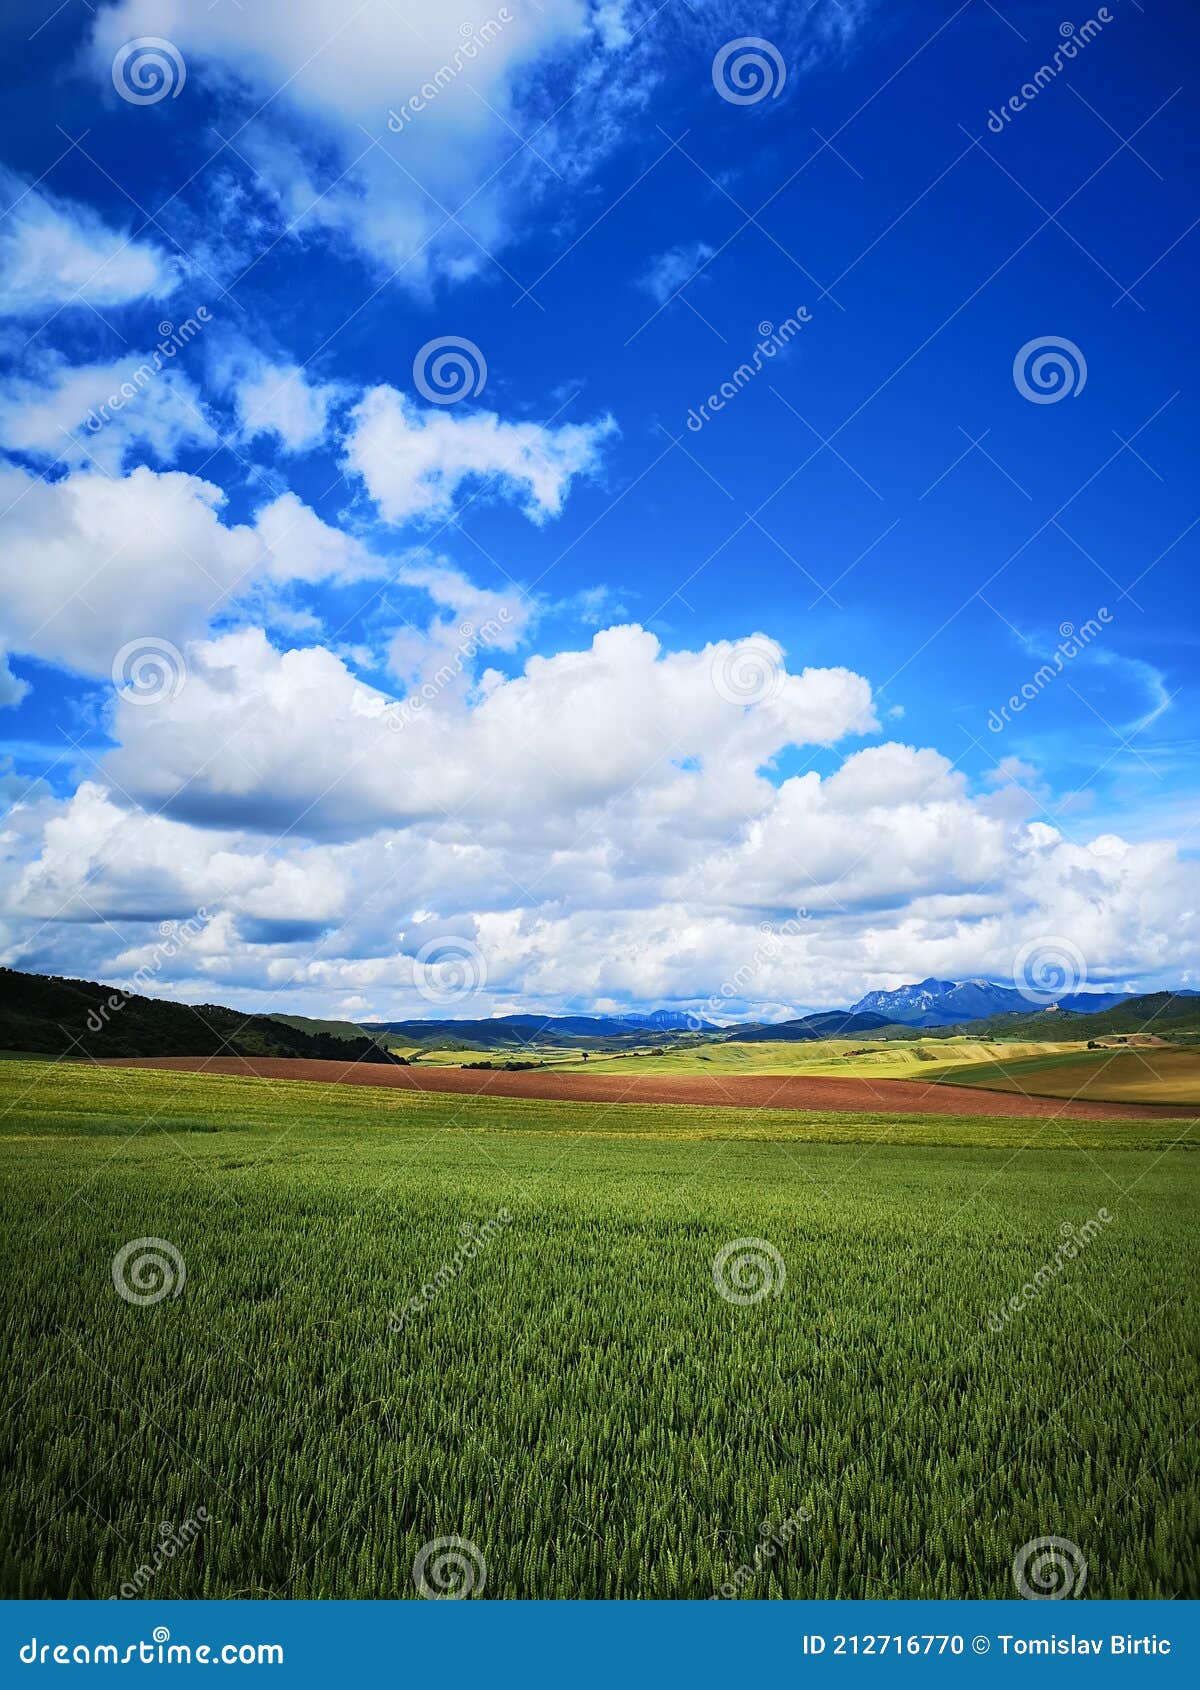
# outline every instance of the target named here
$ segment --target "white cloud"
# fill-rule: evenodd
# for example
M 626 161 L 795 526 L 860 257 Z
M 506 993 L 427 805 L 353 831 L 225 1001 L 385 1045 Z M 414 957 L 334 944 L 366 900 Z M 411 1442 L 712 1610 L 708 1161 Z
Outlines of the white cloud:
M 715 249 L 703 241 L 679 245 L 656 256 L 638 278 L 638 284 L 660 305 L 666 303 L 714 254 Z
M 29 684 L 12 672 L 9 654 L 0 647 L 0 708 L 14 707 L 20 703 L 29 691 Z
M 0 314 L 21 315 L 49 312 L 60 306 L 90 305 L 100 308 L 119 306 L 142 297 L 160 298 L 170 291 L 177 281 L 178 264 L 149 242 L 131 239 L 106 225 L 96 213 L 76 203 L 58 198 L 42 187 L 28 186 L 12 173 L 0 167 L 0 196 L 11 208 L 0 226 Z
M 29 961 L 25 932 L 40 967 L 126 978 L 156 935 L 145 924 L 207 908 L 214 916 L 162 985 L 194 1000 L 330 1011 L 352 994 L 378 1017 L 429 1012 L 413 988 L 412 957 L 429 937 L 458 934 L 479 945 L 487 961 L 488 989 L 455 1010 L 483 1014 L 502 1007 L 676 1001 L 733 1015 L 848 1002 L 867 985 L 933 976 L 1010 978 L 1018 951 L 1032 938 L 1064 935 L 1084 956 L 1092 982 L 1145 978 L 1195 983 L 1200 867 L 1161 841 L 1133 844 L 1110 835 L 1073 844 L 1053 828 L 987 815 L 937 754 L 888 745 L 854 754 L 829 778 L 808 774 L 776 787 L 743 776 L 756 751 L 734 735 L 714 747 L 710 776 L 644 763 L 631 788 L 614 760 L 603 788 L 577 795 L 561 766 L 525 784 L 512 805 L 479 790 L 462 813 L 443 813 L 462 771 L 440 774 L 404 731 L 390 752 L 370 713 L 348 713 L 335 659 L 310 652 L 275 658 L 245 634 L 204 655 L 200 684 L 216 685 L 223 667 L 232 702 L 213 729 L 246 728 L 219 759 L 222 787 L 195 806 L 185 792 L 161 815 L 147 815 L 89 781 L 67 802 L 42 797 L 10 816 L 3 902 L 9 933 L 2 960 Z M 700 653 L 652 657 L 620 629 L 603 661 L 615 694 L 602 729 L 611 737 L 627 682 L 651 661 L 660 687 L 705 716 L 693 687 Z M 288 831 L 321 780 L 341 772 L 348 782 L 337 805 L 353 836 L 309 842 Z M 321 767 L 281 788 L 282 759 L 309 730 L 324 682 L 338 758 L 307 742 Z M 545 661 L 587 671 L 586 692 L 600 682 L 597 654 L 576 653 Z M 238 816 L 263 822 L 265 794 L 282 795 L 271 817 L 282 838 L 240 828 Z M 477 775 L 497 738 L 467 731 Z M 160 757 L 148 732 L 130 741 L 129 757 Z M 354 768 L 356 755 L 384 766 L 376 783 Z M 501 787 L 515 775 L 515 754 L 499 771 Z M 754 729 L 770 745 L 782 730 Z M 301 713 L 289 742 L 288 712 Z M 739 802 L 722 802 L 732 781 Z
M 664 654 L 655 636 L 636 626 L 606 629 L 585 650 L 529 659 L 523 674 L 511 679 L 485 672 L 472 699 L 450 684 L 395 709 L 386 695 L 362 685 L 341 660 L 321 648 L 279 654 L 253 629 L 192 647 L 189 682 L 178 697 L 151 711 L 127 703 L 118 709 L 112 771 L 124 789 L 151 806 L 170 805 L 174 790 L 186 783 L 187 814 L 218 826 L 295 827 L 311 836 L 339 837 L 434 816 L 501 821 L 527 830 L 528 845 L 569 839 L 582 811 L 618 802 L 638 829 L 650 818 L 725 836 L 759 812 L 771 788 L 757 771 L 788 744 L 827 743 L 874 728 L 869 686 L 862 678 L 840 669 L 811 669 L 783 679 L 775 697 L 749 708 L 729 704 L 713 685 L 713 670 L 730 648 Z M 677 850 L 678 840 L 653 844 L 654 850 Z
M 98 78 L 107 82 L 114 51 L 131 38 L 150 34 L 172 40 L 196 75 L 231 103 L 258 112 L 269 98 L 270 108 L 240 135 L 239 147 L 277 194 L 282 215 L 302 232 L 320 228 L 352 241 L 390 269 L 405 265 L 402 279 L 419 285 L 438 264 L 460 274 L 487 262 L 476 241 L 491 249 L 507 236 L 502 195 L 519 181 L 526 159 L 505 170 L 523 83 L 550 58 L 602 41 L 620 45 L 619 11 L 611 4 L 595 26 L 586 0 L 555 0 L 486 7 L 474 17 L 474 34 L 464 31 L 462 14 L 438 0 L 406 0 L 402 20 L 389 0 L 367 0 L 349 12 L 340 0 L 256 0 L 252 6 L 196 6 L 188 0 L 125 0 L 98 13 L 93 58 Z M 470 198 L 458 224 L 449 223 L 440 207 L 457 210 Z M 485 193 L 480 186 L 494 170 L 498 181 Z M 393 112 L 403 133 L 388 127 Z M 370 137 L 380 143 L 362 157 Z
M 346 444 L 346 466 L 361 477 L 385 520 L 394 524 L 446 517 L 460 489 L 481 479 L 492 482 L 494 491 L 519 500 L 526 514 L 537 523 L 559 512 L 573 478 L 597 471 L 601 444 L 616 428 L 610 416 L 588 424 L 539 425 L 526 422 L 506 422 L 490 411 L 459 412 L 419 407 L 392 387 L 381 384 L 368 392 L 353 414 Z
M 225 525 L 220 515 L 225 496 L 216 485 L 180 471 L 160 473 L 142 465 L 122 479 L 82 471 L 49 483 L 17 467 L 0 468 L 0 539 L 7 564 L 0 578 L 0 611 L 10 648 L 92 675 L 108 676 L 115 653 L 128 642 L 150 635 L 180 644 L 204 631 L 211 617 L 258 582 L 356 578 L 384 567 L 359 541 L 325 524 L 293 494 L 285 494 L 259 512 L 254 524 Z
M 297 364 L 258 359 L 243 368 L 236 379 L 235 398 L 243 438 L 250 439 L 264 435 L 274 435 L 287 453 L 307 452 L 325 441 L 331 406 L 342 390 L 337 384 L 313 382 Z
M 135 354 L 121 360 L 80 366 L 50 365 L 34 379 L 14 377 L 0 386 L 0 444 L 5 450 L 78 467 L 94 464 L 113 474 L 119 471 L 129 454 L 143 448 L 165 463 L 173 462 L 182 448 L 193 445 L 216 445 L 218 437 L 193 383 L 179 368 L 167 367 L 155 372 L 151 362 Z

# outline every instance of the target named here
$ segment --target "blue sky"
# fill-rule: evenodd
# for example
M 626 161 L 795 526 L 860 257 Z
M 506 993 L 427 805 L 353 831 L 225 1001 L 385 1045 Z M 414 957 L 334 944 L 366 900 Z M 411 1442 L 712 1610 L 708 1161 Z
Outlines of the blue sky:
M 141 966 L 171 995 L 362 1014 L 675 1002 L 774 1015 L 930 972 L 1012 979 L 1017 956 L 1041 943 L 1077 985 L 1195 982 L 1195 482 L 1195 18 L 1182 6 L 906 5 L 512 4 L 448 21 L 434 4 L 188 6 L 169 0 L 89 7 L 39 0 L 5 17 L 0 442 L 7 450 L 4 728 L 10 820 L 4 959 L 13 965 L 126 978 Z M 180 655 L 171 697 L 134 706 L 114 688 L 109 655 L 147 638 Z M 466 340 L 484 385 L 451 405 L 428 404 L 413 369 L 423 347 Z M 201 326 L 113 421 L 89 429 L 87 412 L 185 320 Z M 420 727 L 362 739 L 501 608 L 511 612 L 437 683 Z M 115 88 L 114 59 L 152 37 L 175 90 L 133 103 Z M 1069 393 L 1021 392 L 1013 360 L 1036 341 L 1067 347 Z M 731 701 L 711 688 L 748 639 L 761 683 Z M 204 908 L 203 934 L 164 957 L 160 927 Z M 713 69 L 726 46 L 751 80 L 718 90 Z M 589 659 L 598 632 L 636 624 L 659 650 L 622 635 Z M 370 766 L 370 781 L 323 775 L 339 753 Z M 755 347 L 790 320 L 786 347 L 754 369 Z M 474 990 L 456 996 L 456 955 Z

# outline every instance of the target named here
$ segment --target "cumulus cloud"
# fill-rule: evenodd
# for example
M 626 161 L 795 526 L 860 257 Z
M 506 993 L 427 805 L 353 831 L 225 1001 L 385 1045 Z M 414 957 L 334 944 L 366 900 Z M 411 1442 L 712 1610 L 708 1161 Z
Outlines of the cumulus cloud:
M 158 472 L 141 465 L 121 480 L 87 470 L 47 482 L 16 466 L 0 468 L 0 538 L 8 565 L 0 576 L 0 612 L 10 647 L 87 674 L 108 676 L 115 653 L 128 642 L 151 635 L 180 644 L 205 630 L 210 619 L 240 592 L 263 580 L 353 579 L 383 567 L 358 540 L 326 525 L 293 494 L 285 494 L 261 510 L 253 524 L 226 525 L 220 518 L 225 496 L 213 483 L 178 471 Z
M 445 518 L 463 486 L 488 481 L 496 493 L 518 500 L 531 520 L 540 522 L 558 513 L 574 478 L 597 471 L 601 445 L 616 429 L 610 416 L 588 424 L 539 425 L 528 422 L 507 422 L 491 411 L 460 412 L 419 407 L 391 386 L 381 385 L 369 391 L 353 414 L 346 444 L 346 467 L 361 477 L 384 519 L 393 524 Z
M 172 463 L 183 448 L 194 445 L 216 445 L 218 437 L 195 386 L 182 370 L 169 366 L 158 371 L 137 353 L 124 359 L 78 366 L 56 363 L 40 371 L 36 378 L 14 377 L 0 385 L 0 447 L 35 459 L 81 467 L 92 463 L 110 473 L 118 472 L 132 453 L 145 451 L 164 463 Z
M 413 958 L 428 939 L 455 935 L 477 946 L 486 963 L 487 987 L 456 1011 L 667 1001 L 719 1015 L 782 1014 L 801 1006 L 846 1003 L 867 986 L 932 975 L 1010 979 L 1019 950 L 1032 939 L 1064 935 L 1085 960 L 1091 981 L 1194 978 L 1200 867 L 1163 842 L 1130 843 L 1110 835 L 1074 843 L 1046 824 L 989 815 L 937 754 L 889 744 L 854 753 L 829 776 L 806 775 L 778 786 L 739 778 L 756 751 L 731 738 L 713 758 L 712 779 L 678 768 L 656 771 L 623 791 L 615 764 L 606 785 L 574 798 L 560 768 L 525 787 L 514 806 L 476 792 L 461 815 L 440 806 L 456 792 L 457 771 L 442 781 L 409 749 L 402 774 L 370 731 L 374 716 L 334 717 L 344 767 L 363 748 L 393 782 L 419 778 L 426 795 L 388 803 L 383 789 L 352 773 L 339 810 L 353 837 L 304 840 L 291 825 L 312 800 L 313 786 L 298 778 L 276 815 L 278 838 L 243 828 L 255 779 L 248 761 L 285 735 L 284 714 L 318 675 L 293 673 L 295 653 L 271 663 L 247 634 L 205 661 L 237 670 L 243 715 L 250 706 L 244 670 L 253 665 L 269 717 L 221 766 L 241 769 L 190 818 L 185 794 L 163 814 L 150 814 L 93 780 L 66 802 L 43 797 L 12 815 L 6 840 L 4 961 L 72 969 L 111 979 L 128 977 L 156 938 L 149 924 L 208 911 L 203 933 L 162 981 L 171 995 L 336 1013 L 350 999 L 376 1017 L 430 1011 L 414 987 Z M 673 654 L 684 662 L 665 686 L 681 688 L 697 654 Z M 486 757 L 495 741 L 479 738 L 473 755 Z M 732 780 L 739 802 L 720 804 Z
M 284 826 L 313 837 L 337 837 L 439 817 L 506 820 L 547 843 L 571 837 L 582 811 L 615 802 L 626 806 L 640 827 L 650 817 L 693 825 L 692 807 L 700 795 L 707 830 L 734 827 L 759 808 L 770 787 L 758 770 L 788 744 L 827 744 L 874 727 L 869 684 L 845 669 L 812 669 L 783 677 L 775 695 L 749 708 L 728 703 L 712 682 L 727 647 L 666 654 L 648 631 L 631 625 L 599 632 L 586 650 L 532 658 L 513 679 L 485 671 L 473 696 L 446 682 L 397 700 L 362 684 L 342 660 L 320 648 L 277 653 L 260 632 L 250 630 L 193 646 L 187 687 L 153 712 L 121 703 L 114 726 L 121 745 L 109 766 L 122 787 L 150 807 L 183 805 L 186 818 L 268 831 Z
M 326 442 L 331 407 L 343 391 L 339 384 L 314 380 L 295 362 L 270 360 L 257 355 L 244 353 L 233 357 L 225 366 L 226 379 L 232 387 L 242 438 L 249 440 L 262 436 L 273 436 L 286 453 L 304 453 Z
M 28 185 L 11 172 L 0 168 L 0 197 L 10 208 L 0 227 L 0 314 L 27 315 L 72 305 L 119 306 L 142 297 L 160 298 L 175 287 L 178 265 L 150 242 L 132 239 L 109 226 L 92 210 L 54 195 L 42 187 Z

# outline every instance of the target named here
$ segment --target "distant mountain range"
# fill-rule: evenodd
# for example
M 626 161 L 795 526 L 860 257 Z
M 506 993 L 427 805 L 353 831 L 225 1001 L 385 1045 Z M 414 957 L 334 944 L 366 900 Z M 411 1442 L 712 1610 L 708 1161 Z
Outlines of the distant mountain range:
M 779 1023 L 759 1023 L 746 1025 L 727 1030 L 727 1042 L 788 1042 L 876 1035 L 881 1029 L 895 1026 L 894 1018 L 879 1014 L 848 1011 L 830 1011 L 815 1013 L 801 1018 Z
M 660 1010 L 650 1013 L 634 1013 L 611 1016 L 517 1014 L 479 1019 L 413 1019 L 391 1022 L 362 1022 L 363 1031 L 377 1037 L 385 1035 L 401 1043 L 429 1046 L 496 1049 L 530 1046 L 579 1048 L 581 1044 L 644 1044 L 648 1033 L 672 1038 L 682 1032 L 720 1033 L 718 1025 L 678 1011 Z
M 1008 1013 L 1028 1013 L 1040 1007 L 1017 989 L 997 985 L 982 978 L 959 982 L 929 978 L 891 991 L 870 991 L 851 1006 L 851 1013 L 877 1014 L 892 1022 L 921 1027 L 950 1025 Z M 1113 1008 L 1136 994 L 1113 992 L 1073 992 L 1055 1000 L 1060 1011 L 1087 1014 Z

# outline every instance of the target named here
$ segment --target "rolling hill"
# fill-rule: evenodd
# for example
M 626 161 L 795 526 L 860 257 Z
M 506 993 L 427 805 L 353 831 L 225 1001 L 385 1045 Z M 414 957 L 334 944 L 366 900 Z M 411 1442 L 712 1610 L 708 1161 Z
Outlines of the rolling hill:
M 214 1005 L 193 1006 L 123 993 L 119 988 L 92 982 L 0 969 L 0 1049 L 60 1056 L 114 1057 L 176 1055 L 208 1056 L 223 1055 L 274 1056 L 376 1062 L 395 1060 L 378 1043 L 355 1028 L 350 1036 L 323 1031 L 304 1031 L 301 1019 L 251 1015 Z

